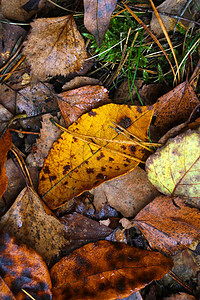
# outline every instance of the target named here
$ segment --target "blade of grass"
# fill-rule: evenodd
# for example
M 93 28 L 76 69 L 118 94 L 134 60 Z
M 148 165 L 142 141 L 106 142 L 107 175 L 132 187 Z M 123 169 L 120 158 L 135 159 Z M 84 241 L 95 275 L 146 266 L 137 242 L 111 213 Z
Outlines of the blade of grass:
M 163 47 L 160 43 L 156 37 L 150 30 L 136 14 L 123 2 L 122 2 L 126 8 L 129 12 L 136 20 L 148 33 L 159 47 L 163 53 L 167 60 L 170 66 L 175 79 L 175 83 L 177 84 L 177 82 L 175 72 L 167 54 Z
M 178 83 L 180 83 L 180 74 L 179 70 L 178 63 L 174 49 L 170 39 L 168 33 L 162 20 L 152 0 L 149 0 L 153 9 L 157 19 L 159 23 L 166 38 L 172 52 L 172 56 L 173 55 L 177 70 L 178 79 Z

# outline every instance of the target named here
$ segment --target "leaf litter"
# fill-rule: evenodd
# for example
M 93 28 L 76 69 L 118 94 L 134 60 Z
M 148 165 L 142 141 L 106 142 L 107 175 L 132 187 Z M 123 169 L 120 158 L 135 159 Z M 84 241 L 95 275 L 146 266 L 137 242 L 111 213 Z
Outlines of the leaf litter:
M 104 91 L 105 87 L 84 87 L 68 92 L 65 102 L 69 105 L 67 114 L 73 114 L 74 106 L 79 106 L 79 111 L 74 114 L 73 119 L 74 124 L 67 129 L 63 129 L 59 124 L 64 125 L 60 119 L 60 111 L 54 119 L 57 123 L 56 131 L 61 129 L 66 131 L 58 141 L 54 143 L 44 164 L 40 177 L 40 182 L 44 174 L 48 184 L 47 191 L 54 189 L 55 176 L 61 175 L 61 182 L 58 181 L 59 189 L 59 194 L 54 193 L 51 200 L 43 198 L 52 209 L 62 205 L 56 212 L 57 216 L 63 216 L 59 220 L 44 204 L 33 189 L 28 187 L 23 190 L 9 210 L 1 219 L 2 224 L 6 231 L 18 236 L 19 240 L 24 241 L 38 251 L 48 264 L 56 262 L 64 255 L 71 252 L 78 247 L 74 252 L 63 258 L 67 266 L 63 270 L 67 275 L 63 279 L 59 269 L 55 264 L 55 272 L 53 271 L 53 279 L 60 277 L 64 285 L 54 287 L 53 293 L 58 299 L 62 299 L 61 291 L 64 293 L 71 292 L 71 296 L 67 295 L 70 299 L 77 299 L 77 292 L 73 291 L 74 286 L 70 288 L 66 279 L 70 273 L 67 265 L 75 263 L 69 257 L 76 258 L 73 275 L 77 277 L 77 281 L 73 284 L 79 288 L 78 294 L 88 299 L 88 295 L 93 294 L 92 299 L 101 299 L 104 292 L 109 299 L 115 299 L 119 296 L 123 297 L 129 295 L 155 279 L 160 279 L 172 266 L 172 261 L 162 256 L 163 261 L 167 262 L 164 269 L 162 263 L 157 265 L 153 272 L 150 258 L 155 252 L 149 252 L 146 257 L 145 250 L 141 250 L 125 245 L 130 232 L 116 228 L 118 212 L 110 207 L 110 211 L 114 217 L 107 221 L 110 227 L 114 226 L 115 230 L 99 224 L 90 217 L 104 218 L 106 214 L 102 212 L 95 213 L 95 202 L 90 192 L 88 198 L 88 209 L 92 207 L 94 213 L 90 215 L 83 207 L 79 206 L 81 214 L 73 213 L 76 208 L 72 205 L 67 208 L 67 204 L 63 205 L 66 201 L 75 203 L 82 200 L 73 197 L 85 190 L 91 189 L 105 180 L 117 177 L 113 186 L 113 196 L 106 195 L 109 200 L 123 215 L 128 214 L 132 204 L 126 210 L 122 209 L 126 201 L 125 196 L 125 189 L 128 189 L 128 183 L 132 186 L 131 181 L 137 181 L 137 174 L 135 179 L 131 177 L 133 168 L 141 161 L 145 162 L 146 158 L 153 152 L 148 137 L 148 132 L 154 110 L 151 106 L 148 117 L 141 122 L 136 122 L 136 132 L 132 133 L 132 126 L 135 125 L 132 118 L 135 113 L 139 116 L 148 108 L 136 106 L 134 108 L 126 105 L 126 111 L 122 111 L 125 106 L 113 106 L 108 113 L 107 108 L 91 109 L 96 100 L 95 106 L 102 101 L 95 98 L 98 89 Z M 32 70 L 32 80 L 43 80 L 60 74 L 72 79 L 72 73 L 83 68 L 83 64 L 88 56 L 86 52 L 83 40 L 76 27 L 73 17 L 70 15 L 65 17 L 36 19 L 32 25 L 32 30 L 25 44 L 25 51 Z M 191 176 L 181 175 L 179 181 L 169 193 L 171 198 L 163 196 L 158 206 L 156 200 L 152 201 L 145 191 L 147 204 L 151 201 L 138 215 L 136 211 L 135 224 L 142 220 L 140 227 L 150 244 L 152 238 L 152 245 L 161 252 L 170 253 L 189 247 L 190 242 L 198 239 L 198 213 L 197 209 L 187 207 L 182 200 L 175 197 L 180 182 L 187 177 L 187 188 L 190 184 Z M 199 102 L 189 83 L 186 81 L 167 94 L 161 97 L 157 102 L 155 127 L 163 134 L 170 128 L 178 124 L 186 122 L 189 128 L 188 118 Z M 89 11 L 90 17 L 98 16 L 94 23 L 90 22 L 88 30 L 96 30 L 96 40 L 100 44 L 110 20 L 110 14 L 117 1 L 111 3 L 110 7 L 104 6 L 108 1 L 93 1 L 94 9 Z M 95 267 L 106 267 L 107 262 L 113 263 L 114 271 L 121 272 L 119 268 L 126 261 L 130 262 L 129 250 L 135 253 L 135 259 L 138 263 L 137 268 L 141 272 L 135 277 L 129 277 L 130 272 L 122 268 L 123 276 L 118 278 L 118 274 L 109 280 L 103 281 L 103 278 L 98 279 L 95 274 Z M 53 125 L 48 118 L 43 117 L 43 130 L 41 130 L 41 136 L 32 148 L 32 154 L 38 154 L 36 165 L 43 166 L 43 160 L 47 155 L 53 141 L 58 138 L 54 137 L 48 142 L 48 131 L 51 138 Z M 65 152 L 72 140 L 76 143 L 75 152 L 79 165 L 74 168 L 74 153 L 68 151 L 66 164 L 61 156 L 62 173 L 59 173 L 60 153 Z M 42 103 L 39 97 L 35 95 L 36 111 L 32 114 L 33 108 L 29 109 L 31 118 L 38 114 L 46 114 L 47 108 Z M 113 230 L 111 240 L 115 239 L 121 243 L 115 243 L 115 251 L 112 243 L 104 242 L 90 243 L 94 240 L 103 239 Z M 38 8 L 39 2 L 26 1 L 25 5 L 19 8 L 30 12 L 34 7 Z M 1 282 L 3 287 L 12 298 L 14 294 L 12 286 L 8 286 L 4 276 Z M 97 259 L 98 253 L 105 253 L 105 248 L 112 253 L 111 259 L 106 261 L 101 257 Z M 97 157 L 92 166 L 86 166 L 91 162 L 87 158 L 87 153 L 94 156 L 96 150 Z M 63 187 L 63 181 L 62 172 L 65 172 L 72 182 Z M 87 272 L 91 262 L 93 271 L 88 278 L 84 270 L 88 267 Z M 60 98 L 52 89 L 50 93 L 55 103 Z M 16 136 L 12 131 L 13 141 L 22 146 L 20 140 L 21 133 L 16 140 Z M 179 163 L 170 175 L 181 174 Z M 161 166 L 169 164 L 169 159 L 164 160 L 159 158 L 158 162 Z M 125 173 L 132 178 L 126 183 L 120 175 Z M 19 289 L 20 297 L 30 299 L 22 291 L 20 285 Z M 15 114 L 15 98 L 9 109 Z M 59 84 L 64 81 L 58 75 L 54 80 Z M 24 111 L 29 112 L 26 106 L 30 94 L 24 102 Z M 104 278 L 105 273 L 110 275 L 109 271 L 102 269 L 101 274 Z M 119 184 L 121 192 L 120 196 L 115 193 Z M 13 84 L 17 89 L 21 89 L 22 84 Z M 65 195 L 67 189 L 75 190 L 70 194 Z M 98 117 L 94 114 L 102 109 L 102 114 Z M 110 173 L 104 171 L 108 168 L 116 169 Z M 140 231 L 135 226 L 136 233 L 135 242 Z M 88 106 L 87 93 L 92 95 Z M 9 83 L 13 80 L 19 81 L 17 73 Z M 189 161 L 187 157 L 184 161 L 186 169 Z M 101 19 L 102 11 L 101 5 L 106 9 Z M 112 180 L 104 184 L 112 187 Z M 172 156 L 175 162 L 179 148 L 177 152 Z M 76 104 L 70 108 L 70 100 Z M 95 181 L 92 174 L 93 167 L 95 171 Z M 131 192 L 129 200 L 132 201 L 134 197 Z M 9 100 L 2 103 L 6 108 Z M 73 56 L 75 49 L 77 50 L 78 56 Z M 142 259 L 147 263 L 143 269 Z M 39 299 L 43 297 L 39 288 Z M 117 111 L 114 121 L 111 117 Z M 76 95 L 80 89 L 84 93 Z M 105 92 L 106 100 L 111 101 Z M 77 120 L 82 113 L 86 114 Z M 162 148 L 155 153 L 163 152 Z M 44 103 L 48 103 L 48 99 L 44 99 Z M 90 219 L 85 217 L 84 214 L 89 215 Z M 87 1 L 85 0 L 85 8 L 87 8 Z M 37 130 L 41 127 L 39 121 Z M 126 249 L 125 254 L 120 249 Z M 133 115 L 126 112 L 131 110 Z M 188 200 L 188 193 L 184 199 Z M 173 206 L 173 199 L 177 206 Z M 117 163 L 109 158 L 116 160 L 117 156 Z M 107 122 L 107 127 L 102 124 Z M 137 193 L 137 188 L 132 187 Z M 151 230 L 145 231 L 150 226 Z M 92 261 L 97 260 L 97 265 Z M 158 219 L 162 214 L 162 220 Z M 159 237 L 158 232 L 163 233 Z M 19 277 L 20 283 L 23 277 Z M 64 171 L 62 166 L 67 167 Z M 44 86 L 50 85 L 46 82 Z M 170 139 L 167 144 L 172 143 Z M 4 157 L 6 161 L 7 152 Z M 53 157 L 52 153 L 58 155 Z M 82 245 L 89 242 L 87 246 Z M 43 28 L 43 33 L 39 30 Z M 54 115 L 58 109 L 56 107 Z M 75 170 L 79 172 L 77 176 Z M 156 256 L 161 255 L 156 252 Z M 62 260 L 57 263 L 62 264 Z M 18 264 L 14 262 L 14 267 Z M 61 149 L 57 146 L 62 145 Z M 151 233 L 152 237 L 147 236 Z M 103 244 L 105 247 L 102 252 Z M 41 190 L 41 181 L 39 188 Z M 78 276 L 82 274 L 83 278 Z M 60 109 L 63 114 L 64 110 Z M 164 202 L 168 199 L 167 204 Z M 2 201 L 4 201 L 4 193 Z M 116 207 L 114 203 L 118 203 Z M 191 223 L 195 220 L 195 224 Z M 33 297 L 36 289 L 34 289 Z

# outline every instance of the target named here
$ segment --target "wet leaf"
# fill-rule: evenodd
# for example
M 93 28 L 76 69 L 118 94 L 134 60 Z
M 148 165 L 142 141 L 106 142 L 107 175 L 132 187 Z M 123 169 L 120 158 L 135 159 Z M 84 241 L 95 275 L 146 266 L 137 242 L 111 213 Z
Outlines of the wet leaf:
M 175 202 L 178 206 L 178 207 L 173 204 L 171 197 L 161 196 L 155 199 L 149 204 L 135 217 L 134 221 L 139 227 L 148 241 L 151 247 L 166 254 L 175 254 L 176 251 L 181 250 L 188 247 L 195 240 L 199 238 L 200 234 L 200 218 L 199 209 L 191 208 L 185 205 L 182 199 L 178 198 L 175 198 Z
M 135 169 L 122 176 L 113 179 L 104 183 L 98 187 L 95 188 L 91 191 L 94 195 L 94 205 L 98 209 L 108 200 L 109 205 L 119 211 L 123 216 L 128 217 L 132 217 L 136 215 L 142 208 L 154 199 L 158 195 L 158 191 L 154 187 L 149 181 L 147 177 L 146 172 L 138 166 Z
M 151 155 L 146 162 L 146 169 L 148 177 L 152 184 L 161 192 L 167 195 L 180 196 L 185 198 L 189 198 L 197 202 L 200 197 L 200 175 L 199 171 L 200 167 L 200 133 L 196 131 L 189 130 L 179 135 L 174 138 L 168 140 L 165 146 L 157 150 L 155 154 Z
M 0 199 L 6 190 L 7 184 L 7 178 L 5 166 L 5 163 L 7 159 L 7 154 L 10 149 L 10 148 L 12 144 L 12 138 L 10 132 L 7 130 L 0 139 Z
M 125 105 L 108 104 L 91 111 L 85 114 L 75 123 L 68 128 L 69 132 L 64 132 L 59 140 L 54 145 L 45 161 L 43 168 L 40 174 L 39 189 L 40 194 L 49 207 L 54 208 L 59 207 L 67 201 L 81 193 L 85 190 L 89 190 L 105 181 L 125 173 L 137 166 L 140 160 L 144 158 L 146 152 L 143 147 L 135 144 L 122 134 L 120 130 L 116 133 L 114 122 L 124 128 L 130 133 L 134 134 L 143 141 L 147 139 L 147 132 L 154 110 L 154 106 L 146 107 L 137 107 Z M 85 135 L 92 137 L 87 139 Z
M 156 117 L 155 125 L 158 130 L 163 134 L 171 128 L 186 121 L 189 117 L 194 108 L 200 103 L 192 88 L 190 84 L 186 81 L 176 87 L 168 93 L 164 95 L 158 99 L 157 106 L 155 111 Z
M 19 240 L 28 245 L 38 252 L 48 264 L 52 262 L 59 254 L 64 247 L 69 244 L 68 240 L 65 236 L 65 227 L 58 220 L 46 207 L 41 201 L 39 197 L 34 190 L 30 188 L 24 188 L 17 198 L 15 202 L 7 212 L 1 219 L 0 224 L 0 228 L 12 235 L 17 237 Z
M 43 80 L 49 76 L 61 75 L 65 76 L 76 71 L 80 70 L 84 62 L 87 57 L 87 53 L 85 47 L 84 40 L 77 29 L 73 16 L 69 15 L 67 16 L 52 18 L 46 18 L 36 19 L 32 24 L 32 30 L 25 45 L 23 52 L 26 55 L 27 59 L 31 66 L 33 77 Z
M 23 289 L 27 291 L 30 295 L 36 299 L 45 299 L 50 300 L 52 299 L 51 288 L 51 281 L 48 269 L 41 256 L 32 249 L 25 245 L 20 242 L 17 242 L 15 238 L 11 237 L 6 233 L 1 233 L 0 236 L 0 275 L 12 292 L 16 299 L 25 300 L 31 299 L 21 290 Z M 5 298 L 8 299 L 13 299 L 11 298 Z
M 58 104 L 62 114 L 65 120 L 65 123 L 67 127 L 73 123 L 73 122 L 77 121 L 80 116 L 94 108 L 98 107 L 102 105 L 110 102 L 110 100 L 108 96 L 108 90 L 102 86 L 96 85 L 93 86 L 91 85 L 87 86 L 81 87 L 80 88 L 64 92 L 58 95 Z
M 84 24 L 88 31 L 92 34 L 93 34 L 96 40 L 98 46 L 100 47 L 101 44 L 103 40 L 105 34 L 109 26 L 110 22 L 110 18 L 115 8 L 117 0 L 94 0 L 92 1 L 88 0 L 84 0 Z
M 74 299 L 106 299 L 108 300 L 126 297 L 139 290 L 154 280 L 159 280 L 169 271 L 173 264 L 171 259 L 164 256 L 157 252 L 152 252 L 135 248 L 122 243 L 117 243 L 105 241 L 100 241 L 98 242 L 88 244 L 81 248 L 76 250 L 69 255 L 61 259 L 57 264 L 53 266 L 50 272 L 53 286 L 53 295 L 57 300 Z

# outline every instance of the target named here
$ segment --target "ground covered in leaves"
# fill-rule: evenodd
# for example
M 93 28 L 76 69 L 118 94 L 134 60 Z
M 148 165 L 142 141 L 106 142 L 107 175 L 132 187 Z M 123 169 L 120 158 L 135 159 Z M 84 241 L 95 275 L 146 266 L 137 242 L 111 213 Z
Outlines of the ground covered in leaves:
M 151 1 L 86 0 L 82 1 L 22 0 L 1 0 L 0 89 L 0 299 L 54 299 L 58 300 L 107 299 L 147 300 L 152 299 L 200 299 L 200 117 L 199 86 L 200 60 L 199 1 Z

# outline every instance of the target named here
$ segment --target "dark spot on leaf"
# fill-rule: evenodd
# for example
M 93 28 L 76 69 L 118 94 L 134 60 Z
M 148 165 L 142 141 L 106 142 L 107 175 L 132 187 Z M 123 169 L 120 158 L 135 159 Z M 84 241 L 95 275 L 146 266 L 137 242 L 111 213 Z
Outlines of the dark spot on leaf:
M 97 160 L 99 160 L 104 157 L 106 156 L 104 155 L 101 151 L 100 156 L 97 157 Z
M 81 273 L 81 269 L 75 269 L 73 272 L 74 274 L 77 278 L 78 279 Z
M 142 113 L 142 109 L 138 106 L 137 107 L 137 111 L 140 113 Z
M 120 170 L 119 166 L 117 166 L 115 170 Z
M 66 165 L 63 167 L 64 171 L 63 170 L 63 175 L 65 175 L 70 168 L 70 167 L 69 163 L 68 165 Z
M 124 292 L 126 288 L 125 283 L 125 278 L 123 277 L 119 279 L 116 283 L 116 289 L 120 294 L 120 292 Z
M 50 181 L 52 181 L 56 179 L 58 177 L 54 175 L 53 176 L 49 176 Z
M 92 111 L 91 111 L 87 114 L 90 116 L 96 116 L 98 114 L 96 112 Z
M 68 181 L 67 181 L 63 184 L 66 185 L 68 184 Z
M 40 181 L 44 181 L 45 179 L 44 175 L 43 174 L 40 180 Z
M 124 145 L 120 147 L 124 150 L 126 150 L 126 146 L 125 147 Z
M 50 171 L 48 166 L 45 166 L 45 169 L 44 167 L 43 171 L 45 174 L 50 174 Z
M 94 175 L 94 168 L 87 168 L 87 172 L 88 174 L 93 173 Z
M 105 167 L 101 167 L 101 169 L 103 172 L 107 169 Z
M 114 161 L 114 159 L 110 157 L 109 156 L 109 161 Z
M 123 116 L 118 124 L 122 127 L 126 129 L 127 128 L 131 125 L 132 122 L 130 118 L 126 116 L 124 116 L 124 118 Z
M 97 179 L 104 179 L 104 175 L 102 173 L 98 173 L 96 176 Z
M 78 141 L 77 140 L 77 138 L 73 137 L 74 142 Z
M 124 164 L 124 167 L 127 167 L 128 165 L 129 164 Z
M 136 147 L 134 146 L 130 146 L 130 151 L 134 153 L 135 153 L 136 149 Z
M 127 158 L 126 159 L 126 160 L 129 164 L 131 161 L 131 160 Z

